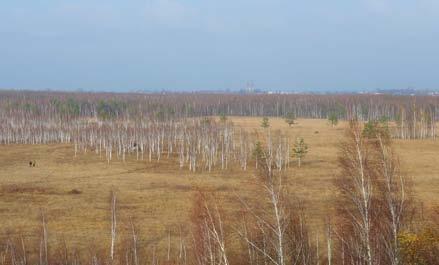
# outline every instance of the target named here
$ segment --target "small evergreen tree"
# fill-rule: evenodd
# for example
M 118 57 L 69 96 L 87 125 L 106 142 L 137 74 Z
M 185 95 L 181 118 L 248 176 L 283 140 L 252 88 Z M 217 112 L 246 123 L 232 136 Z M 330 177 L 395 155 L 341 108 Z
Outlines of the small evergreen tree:
M 377 127 L 378 125 L 376 121 L 373 121 L 371 120 L 364 124 L 364 127 L 362 133 L 364 137 L 369 138 L 375 138 L 375 137 L 377 133 Z
M 301 167 L 301 160 L 304 158 L 308 151 L 308 147 L 306 143 L 305 144 L 304 139 L 299 137 L 296 140 L 293 150 L 295 156 L 298 160 L 298 167 Z
M 379 121 L 375 121 L 371 120 L 364 124 L 364 127 L 362 132 L 363 136 L 367 138 L 372 139 L 380 137 L 385 140 L 389 139 L 390 137 L 390 133 L 387 121 L 379 119 L 381 120 Z
M 285 118 L 285 122 L 289 125 L 290 128 L 291 126 L 291 125 L 295 124 L 295 118 L 296 118 L 294 114 L 292 113 L 288 113 Z
M 262 119 L 261 126 L 262 128 L 266 128 L 270 127 L 269 120 L 267 117 L 263 117 Z
M 201 120 L 201 124 L 205 125 L 209 125 L 213 122 L 212 121 L 209 117 L 205 117 Z
M 334 112 L 333 112 L 329 114 L 328 119 L 329 123 L 333 126 L 331 127 L 335 127 L 338 123 L 338 117 L 336 113 Z
M 389 131 L 389 123 L 390 119 L 386 116 L 382 116 L 379 120 L 380 127 L 384 129 L 385 131 Z
M 220 122 L 225 123 L 226 123 L 227 119 L 227 116 L 223 113 L 221 113 L 220 116 Z
M 255 147 L 252 154 L 256 164 L 256 168 L 258 168 L 258 164 L 260 160 L 262 160 L 264 153 L 262 145 L 260 141 L 258 141 L 255 143 Z

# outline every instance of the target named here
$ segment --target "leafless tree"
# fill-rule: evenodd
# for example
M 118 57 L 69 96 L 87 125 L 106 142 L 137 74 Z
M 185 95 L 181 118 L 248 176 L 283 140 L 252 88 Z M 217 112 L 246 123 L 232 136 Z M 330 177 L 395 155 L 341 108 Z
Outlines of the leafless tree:
M 193 249 L 197 264 L 204 265 L 211 265 L 215 264 L 222 265 L 228 265 L 229 263 L 226 244 L 226 237 L 223 223 L 219 209 L 216 205 L 211 206 L 203 193 L 199 192 L 194 199 L 194 202 L 192 212 L 192 221 L 193 229 L 192 233 L 194 246 Z
M 355 258 L 357 263 L 371 265 L 375 263 L 375 250 L 372 235 L 374 227 L 373 218 L 372 196 L 374 192 L 373 181 L 374 177 L 369 158 L 369 150 L 367 144 L 362 136 L 362 130 L 358 122 L 352 121 L 349 129 L 347 133 L 347 141 L 341 146 L 340 163 L 342 171 L 340 175 L 341 177 L 337 183 L 343 197 L 347 204 L 342 210 L 348 220 L 348 224 L 353 233 L 350 241 L 342 242 L 347 249 L 351 251 L 351 256 Z
M 411 196 L 409 186 L 405 177 L 400 171 L 398 160 L 391 145 L 391 141 L 388 136 L 378 132 L 375 141 L 376 161 L 377 159 L 376 173 L 378 177 L 377 188 L 379 192 L 377 196 L 381 207 L 380 221 L 381 227 L 381 237 L 388 260 L 387 262 L 392 265 L 396 265 L 401 264 L 399 240 L 398 237 L 407 220 L 410 216 L 412 212 Z
M 113 190 L 111 193 L 111 238 L 110 253 L 110 257 L 113 262 L 114 259 L 115 250 L 116 234 L 117 223 L 116 212 L 116 194 Z
M 386 131 L 378 130 L 371 136 L 367 137 L 362 134 L 362 126 L 356 121 L 351 121 L 350 128 L 347 133 L 347 140 L 342 146 L 339 160 L 342 170 L 337 181 L 337 186 L 341 193 L 341 201 L 339 215 L 337 235 L 342 249 L 340 260 L 348 259 L 351 264 L 401 264 L 399 249 L 398 236 L 410 214 L 410 197 L 406 180 L 399 170 L 398 161 L 391 146 L 391 141 Z
M 260 157 L 259 168 L 259 175 L 257 179 L 257 185 L 265 195 L 264 201 L 258 202 L 259 207 L 253 207 L 238 195 L 244 208 L 244 211 L 248 217 L 244 218 L 241 227 L 236 230 L 247 246 L 250 264 L 274 264 L 278 265 L 291 264 L 316 264 L 316 259 L 306 225 L 306 219 L 301 207 L 289 201 L 283 182 L 283 178 L 280 172 L 268 169 L 271 165 L 268 158 L 269 154 L 266 154 Z

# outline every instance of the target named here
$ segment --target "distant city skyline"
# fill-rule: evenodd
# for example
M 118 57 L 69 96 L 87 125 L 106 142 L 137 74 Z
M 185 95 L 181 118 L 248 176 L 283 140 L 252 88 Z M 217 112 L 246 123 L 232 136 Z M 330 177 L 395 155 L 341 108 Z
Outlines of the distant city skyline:
M 237 91 L 246 88 L 250 81 L 255 89 L 275 91 L 374 91 L 380 89 L 400 89 L 409 88 L 434 90 L 439 89 L 439 78 L 437 78 L 439 42 L 439 2 L 434 0 L 355 0 L 314 1 L 278 0 L 226 0 L 222 1 L 142 0 L 121 1 L 86 0 L 66 1 L 43 0 L 39 1 L 4 1 L 0 3 L 0 89 L 114 91 Z

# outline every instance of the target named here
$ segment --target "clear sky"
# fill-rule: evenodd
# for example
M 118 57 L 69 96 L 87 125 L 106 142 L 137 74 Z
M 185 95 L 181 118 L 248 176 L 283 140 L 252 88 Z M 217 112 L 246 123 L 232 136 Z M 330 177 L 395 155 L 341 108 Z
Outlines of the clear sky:
M 243 89 L 248 81 L 253 81 L 256 88 L 278 90 L 343 90 L 413 88 L 439 89 L 439 0 L 200 0 L 0 0 L 0 88 L 109 90 L 160 89 L 184 90 Z

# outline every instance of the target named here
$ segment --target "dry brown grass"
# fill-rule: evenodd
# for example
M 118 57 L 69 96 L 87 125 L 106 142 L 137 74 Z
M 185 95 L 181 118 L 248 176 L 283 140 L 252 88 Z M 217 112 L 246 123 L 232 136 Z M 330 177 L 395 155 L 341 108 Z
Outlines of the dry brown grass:
M 191 173 L 187 169 L 179 170 L 177 163 L 170 161 L 152 162 L 136 161 L 134 156 L 125 163 L 115 160 L 109 165 L 92 151 L 74 158 L 72 145 L 41 145 L 35 146 L 13 145 L 0 147 L 0 236 L 5 236 L 11 232 L 19 232 L 29 237 L 34 236 L 39 226 L 39 217 L 42 209 L 46 213 L 51 241 L 64 239 L 71 244 L 81 247 L 95 243 L 109 245 L 110 237 L 110 191 L 114 189 L 117 193 L 119 205 L 118 204 L 119 227 L 122 231 L 129 227 L 129 218 L 132 217 L 139 230 L 142 246 L 163 242 L 167 240 L 167 231 L 171 228 L 175 237 L 181 225 L 186 226 L 189 216 L 191 198 L 197 187 L 203 187 L 213 192 L 232 218 L 239 208 L 235 198 L 235 191 L 250 199 L 255 196 L 249 183 L 254 175 L 253 166 L 246 172 L 236 169 L 222 171 Z M 308 144 L 310 151 L 300 169 L 293 166 L 287 174 L 289 189 L 297 196 L 305 201 L 308 216 L 313 226 L 320 230 L 326 215 L 332 211 L 332 202 L 334 198 L 333 178 L 337 171 L 337 145 L 344 135 L 344 122 L 333 129 L 325 120 L 300 120 L 291 128 L 281 119 L 270 119 L 272 131 L 280 130 L 294 138 L 301 135 Z M 427 140 L 396 140 L 395 146 L 400 156 L 403 170 L 413 179 L 415 193 L 419 202 L 423 202 L 426 211 L 439 204 L 439 166 L 438 159 L 439 141 Z M 264 135 L 264 129 L 260 128 L 261 118 L 229 117 L 234 123 L 251 132 L 258 131 L 259 135 Z M 29 160 L 36 160 L 36 167 L 28 167 Z

